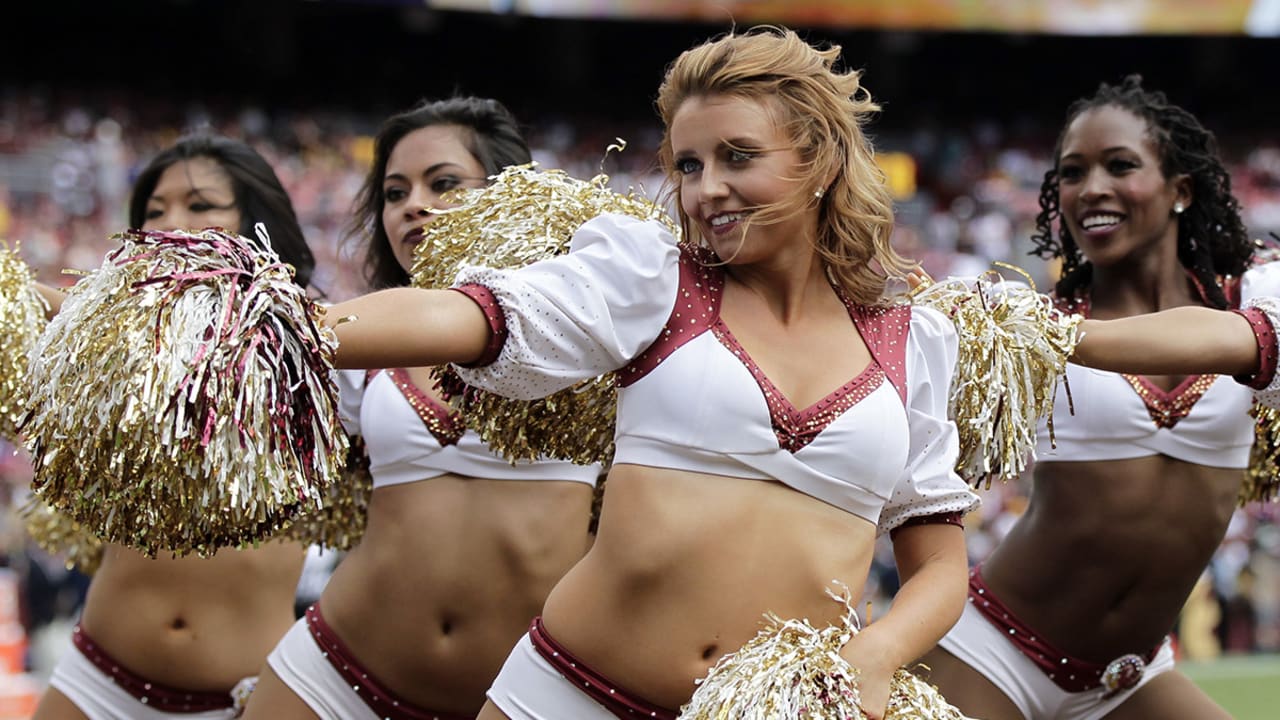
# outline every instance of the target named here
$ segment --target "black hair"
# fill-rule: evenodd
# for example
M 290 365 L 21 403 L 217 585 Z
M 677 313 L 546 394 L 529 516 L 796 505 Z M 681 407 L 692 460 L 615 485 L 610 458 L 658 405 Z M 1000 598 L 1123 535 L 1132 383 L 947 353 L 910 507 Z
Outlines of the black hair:
M 235 206 L 241 214 L 241 227 L 236 230 L 242 236 L 254 238 L 254 226 L 260 222 L 266 227 L 273 248 L 283 260 L 295 267 L 295 281 L 304 287 L 308 285 L 315 267 L 315 259 L 306 242 L 290 198 L 269 163 L 254 149 L 241 141 L 219 136 L 201 134 L 182 137 L 172 146 L 155 156 L 142 171 L 134 183 L 129 205 L 129 223 L 132 228 L 141 228 L 145 222 L 147 204 L 163 172 L 176 162 L 205 157 L 217 163 L 230 176 Z
M 371 289 L 405 286 L 409 283 L 409 276 L 396 260 L 382 222 L 382 214 L 385 204 L 383 184 L 390 153 L 405 136 L 418 129 L 438 125 L 456 126 L 465 129 L 467 149 L 483 168 L 487 176 L 498 175 L 505 167 L 532 162 L 531 153 L 515 118 L 506 107 L 496 100 L 469 96 L 458 96 L 442 100 L 422 101 L 411 109 L 393 115 L 384 122 L 375 138 L 372 164 L 356 200 L 351 234 L 365 238 L 366 246 L 364 265 L 365 277 Z
M 1230 177 L 1221 160 L 1215 137 L 1191 113 L 1169 102 L 1163 92 L 1144 89 L 1140 75 L 1129 75 L 1119 85 L 1101 84 L 1093 96 L 1078 99 L 1069 106 L 1065 123 L 1054 148 L 1054 165 L 1046 174 L 1041 187 L 1033 254 L 1045 259 L 1061 258 L 1063 273 L 1054 290 L 1060 298 L 1071 298 L 1089 287 L 1092 277 L 1092 264 L 1086 261 L 1062 218 L 1059 203 L 1059 159 L 1066 130 L 1076 118 L 1087 111 L 1108 106 L 1120 108 L 1145 121 L 1159 157 L 1164 178 L 1186 174 L 1191 181 L 1193 202 L 1178 218 L 1177 252 L 1180 263 L 1190 272 L 1201 287 L 1206 301 L 1220 308 L 1228 307 L 1228 300 L 1220 283 L 1221 277 L 1241 275 L 1249 265 L 1254 249 L 1240 216 L 1241 208 L 1231 189 Z M 1058 219 L 1058 240 L 1054 236 L 1053 220 Z

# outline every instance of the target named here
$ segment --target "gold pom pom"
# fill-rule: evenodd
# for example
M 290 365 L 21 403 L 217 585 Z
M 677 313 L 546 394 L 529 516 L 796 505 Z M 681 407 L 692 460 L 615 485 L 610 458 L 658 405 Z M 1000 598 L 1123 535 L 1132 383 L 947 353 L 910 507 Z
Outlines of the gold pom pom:
M 857 632 L 855 615 L 846 597 L 831 595 L 846 605 L 843 623 L 818 630 L 804 620 L 783 620 L 767 614 L 766 627 L 738 650 L 722 657 L 699 684 L 691 700 L 680 709 L 680 720 L 773 720 L 784 718 L 806 720 L 865 720 L 857 685 L 858 671 L 840 656 L 840 651 Z M 964 720 L 964 716 L 941 697 L 937 690 L 902 668 L 893 674 L 885 720 Z
M 959 352 L 949 398 L 949 414 L 958 427 L 960 448 L 956 471 L 974 484 L 1018 478 L 1034 455 L 1039 418 L 1051 416 L 1059 378 L 1065 377 L 1066 364 L 1077 343 L 1081 317 L 1057 311 L 1050 298 L 1018 284 L 1000 284 L 998 275 L 967 281 L 956 279 L 920 285 L 909 295 L 911 303 L 933 308 L 951 319 L 959 335 Z
M 574 232 L 585 222 L 603 213 L 622 213 L 641 219 L 659 219 L 678 237 L 679 230 L 661 207 L 636 193 L 620 194 L 607 188 L 608 178 L 602 174 L 585 183 L 557 170 L 537 172 L 532 164 L 507 168 L 484 188 L 459 191 L 454 197 L 459 206 L 441 211 L 426 225 L 424 241 L 418 246 L 412 281 L 418 287 L 448 287 L 465 264 L 498 268 L 515 268 L 565 253 Z M 612 374 L 602 376 L 536 401 L 515 401 L 464 385 L 451 369 L 439 368 L 436 375 L 469 426 L 496 451 L 512 460 L 554 457 L 582 464 L 608 461 L 613 453 L 616 389 Z
M 304 507 L 319 507 L 321 496 L 341 471 L 348 440 L 339 425 L 329 363 L 337 340 L 319 323 L 319 311 L 275 254 L 246 239 L 211 229 L 196 233 L 131 232 L 116 236 L 122 243 L 100 267 L 75 285 L 31 354 L 32 411 L 23 428 L 33 456 L 36 494 L 105 541 L 124 544 L 151 556 L 159 552 L 212 554 L 220 547 L 254 543 L 270 536 Z
M 65 556 L 67 569 L 75 568 L 87 575 L 92 575 L 101 564 L 105 546 L 100 539 L 80 524 L 66 515 L 55 510 L 34 495 L 18 510 L 29 534 L 39 547 L 52 554 Z
M 301 543 L 318 545 L 324 548 L 345 552 L 354 548 L 361 540 L 367 524 L 368 506 L 373 487 L 368 455 L 362 437 L 352 436 L 345 466 L 337 480 L 329 486 L 322 499 L 320 508 L 300 513 L 284 532 L 284 536 Z
M 1255 431 L 1250 460 L 1239 495 L 1239 503 L 1243 505 L 1252 502 L 1265 502 L 1275 500 L 1280 494 L 1280 411 L 1255 402 L 1251 409 L 1251 414 L 1255 420 Z
M 0 239 L 0 436 L 13 440 L 18 437 L 18 425 L 24 413 L 28 399 L 27 370 L 29 353 L 47 324 L 48 305 L 35 289 L 33 272 L 21 258 L 16 247 L 12 248 Z

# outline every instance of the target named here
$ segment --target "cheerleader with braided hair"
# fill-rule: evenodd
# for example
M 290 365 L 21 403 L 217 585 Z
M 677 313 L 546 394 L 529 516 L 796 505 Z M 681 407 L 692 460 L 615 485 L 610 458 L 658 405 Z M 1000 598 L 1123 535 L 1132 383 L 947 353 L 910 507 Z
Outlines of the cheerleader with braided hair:
M 1148 376 L 1098 371 L 1072 364 L 1067 372 L 1075 415 L 1061 390 L 1053 423 L 1056 448 L 1046 426 L 1041 429 L 1031 505 L 990 557 L 970 574 L 970 600 L 959 623 L 923 661 L 932 669 L 931 680 L 966 714 L 990 719 L 1221 718 L 1230 717 L 1175 668 L 1168 635 L 1188 595 L 1221 540 L 1237 502 L 1254 435 L 1250 391 L 1218 375 Z M 1062 261 L 1062 277 L 1053 290 L 1061 306 L 1089 317 L 1110 320 L 1187 306 L 1232 309 L 1252 297 L 1279 294 L 1280 265 L 1251 266 L 1253 252 L 1213 136 L 1194 116 L 1132 76 L 1073 103 L 1042 187 L 1034 254 Z

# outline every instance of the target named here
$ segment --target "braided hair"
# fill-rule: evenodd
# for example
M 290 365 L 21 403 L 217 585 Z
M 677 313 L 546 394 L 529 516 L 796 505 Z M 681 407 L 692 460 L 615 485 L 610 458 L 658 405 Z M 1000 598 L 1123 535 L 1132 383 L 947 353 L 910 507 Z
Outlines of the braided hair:
M 1035 234 L 1031 237 L 1036 247 L 1031 253 L 1045 259 L 1062 259 L 1062 276 L 1054 290 L 1059 297 L 1070 298 L 1087 289 L 1092 279 L 1092 266 L 1083 256 L 1062 217 L 1059 201 L 1059 159 L 1066 130 L 1084 112 L 1110 106 L 1126 110 L 1145 121 L 1156 148 L 1164 178 L 1185 174 L 1191 179 L 1193 204 L 1178 216 L 1177 257 L 1202 289 L 1206 301 L 1221 309 L 1230 305 L 1219 279 L 1225 276 L 1240 276 L 1248 267 L 1254 250 L 1240 216 L 1240 205 L 1232 193 L 1230 178 L 1219 157 L 1216 139 L 1190 112 L 1170 103 L 1163 92 L 1143 89 L 1141 75 L 1128 75 L 1119 85 L 1101 84 L 1093 96 L 1077 99 L 1068 109 L 1066 119 L 1054 149 L 1054 166 L 1046 173 L 1041 188 Z M 1059 222 L 1056 240 L 1053 226 L 1055 218 Z

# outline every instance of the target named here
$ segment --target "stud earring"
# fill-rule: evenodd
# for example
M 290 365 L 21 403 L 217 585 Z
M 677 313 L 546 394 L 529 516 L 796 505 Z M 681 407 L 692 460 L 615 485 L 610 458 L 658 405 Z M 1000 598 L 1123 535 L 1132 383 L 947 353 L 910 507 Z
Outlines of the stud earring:
M 1173 207 L 1174 213 L 1179 215 L 1184 212 L 1185 208 L 1181 202 L 1176 202 Z
M 815 198 L 822 198 L 825 192 L 821 189 L 816 189 L 813 194 Z

